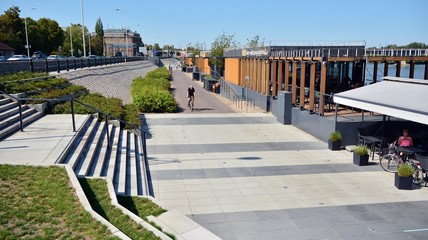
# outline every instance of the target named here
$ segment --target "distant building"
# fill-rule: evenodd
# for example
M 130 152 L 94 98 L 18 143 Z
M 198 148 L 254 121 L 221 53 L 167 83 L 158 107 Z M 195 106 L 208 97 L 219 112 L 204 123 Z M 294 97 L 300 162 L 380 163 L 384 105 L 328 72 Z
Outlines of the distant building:
M 0 56 L 10 57 L 14 55 L 15 55 L 15 50 L 17 50 L 11 47 L 5 43 L 4 42 L 0 42 Z
M 139 47 L 143 47 L 144 44 L 139 33 L 130 30 L 120 29 L 105 29 L 104 32 L 104 52 L 105 56 L 125 56 L 127 50 L 127 56 L 136 56 L 140 55 L 139 51 Z M 126 48 L 128 45 L 128 51 Z M 126 38 L 126 33 L 128 34 Z

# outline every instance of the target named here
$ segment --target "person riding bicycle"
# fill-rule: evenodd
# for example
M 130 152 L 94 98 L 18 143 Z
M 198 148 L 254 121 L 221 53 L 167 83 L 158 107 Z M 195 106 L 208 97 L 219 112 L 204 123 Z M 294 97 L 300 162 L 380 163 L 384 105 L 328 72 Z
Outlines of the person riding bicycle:
M 187 89 L 188 105 L 189 107 L 190 105 L 190 101 L 192 100 L 194 104 L 195 92 L 195 88 L 194 90 L 193 86 L 191 86 Z

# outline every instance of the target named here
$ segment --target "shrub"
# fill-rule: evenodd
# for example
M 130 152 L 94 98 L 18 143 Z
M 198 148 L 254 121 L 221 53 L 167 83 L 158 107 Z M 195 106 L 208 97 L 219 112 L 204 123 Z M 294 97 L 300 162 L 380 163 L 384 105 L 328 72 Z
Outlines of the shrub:
M 397 171 L 399 176 L 405 177 L 409 177 L 412 176 L 413 172 L 413 167 L 408 164 L 404 163 L 398 166 L 398 170 Z
M 340 132 L 338 131 L 334 131 L 336 132 L 332 132 L 330 135 L 329 140 L 333 141 L 331 142 L 336 142 L 341 140 L 342 138 L 342 136 Z
M 170 75 L 166 68 L 160 68 L 148 73 L 145 78 L 137 78 L 133 80 L 131 92 L 133 97 L 133 101 L 138 108 L 142 112 L 155 112 L 159 113 L 166 112 L 175 112 L 177 107 L 177 103 L 172 95 L 169 91 L 171 84 L 168 80 Z
M 123 118 L 125 121 L 131 124 L 138 126 L 142 125 L 141 124 L 140 112 L 138 108 L 135 104 L 127 104 L 123 106 L 124 111 Z
M 31 98 L 59 98 L 61 97 L 80 94 L 87 93 L 87 89 L 86 88 L 82 86 L 71 85 L 67 87 L 62 89 L 51 89 L 48 91 L 43 92 L 39 94 L 35 94 L 28 96 Z
M 123 114 L 122 104 L 122 100 L 115 98 L 107 98 L 98 93 L 90 93 L 92 94 L 87 94 L 77 98 L 78 101 L 91 106 L 117 118 L 121 118 Z M 70 102 L 65 102 L 67 103 L 59 104 L 53 109 L 53 113 L 60 114 L 71 114 L 71 109 Z M 78 103 L 74 103 L 74 109 L 75 113 L 80 114 L 89 114 L 97 112 Z M 104 118 L 101 116 L 102 120 Z
M 170 92 L 164 90 L 160 90 L 155 88 L 146 88 L 141 91 L 141 94 L 133 97 L 133 101 L 138 107 L 140 111 L 145 112 L 155 112 L 159 113 L 166 112 L 175 112 L 177 107 L 174 97 L 172 96 Z
M 364 145 L 359 145 L 355 148 L 354 153 L 355 153 L 359 155 L 368 155 L 368 151 L 369 151 L 368 147 Z
M 10 93 L 17 93 L 33 91 L 42 91 L 46 89 L 55 88 L 59 88 L 69 86 L 70 84 L 67 79 L 56 78 L 53 78 L 49 79 L 33 81 L 27 81 L 23 82 L 19 81 L 6 82 L 3 89 L 7 92 Z
M 38 77 L 49 76 L 45 73 L 41 72 L 37 72 L 33 73 L 26 71 L 21 71 L 23 72 L 12 73 L 10 74 L 0 75 L 0 82 L 14 81 L 19 80 L 28 79 Z

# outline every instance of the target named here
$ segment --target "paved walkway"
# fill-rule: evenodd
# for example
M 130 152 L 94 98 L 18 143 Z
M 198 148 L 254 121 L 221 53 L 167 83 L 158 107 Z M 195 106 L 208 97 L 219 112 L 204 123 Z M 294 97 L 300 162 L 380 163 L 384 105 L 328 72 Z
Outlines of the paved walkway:
M 132 80 L 140 76 L 144 77 L 149 72 L 157 68 L 158 67 L 148 61 L 137 61 L 133 62 L 124 63 L 113 65 L 109 65 L 91 68 L 81 69 L 70 71 L 71 72 L 50 73 L 70 80 L 72 84 L 84 86 L 92 93 L 99 93 L 107 97 L 115 97 L 121 99 L 125 105 L 132 102 L 132 98 L 130 90 L 131 88 Z
M 394 175 L 383 171 L 374 161 L 370 166 L 358 167 L 352 163 L 352 154 L 346 151 L 331 151 L 327 149 L 327 144 L 292 126 L 280 125 L 271 114 L 261 113 L 224 113 L 215 106 L 209 111 L 192 112 L 194 114 L 144 114 L 152 138 L 147 140 L 151 174 L 156 198 L 169 207 L 180 211 L 225 240 L 246 239 L 426 239 L 428 232 L 428 188 L 415 189 L 411 191 L 397 190 L 394 185 Z M 180 72 L 174 72 L 174 81 L 191 81 L 189 76 Z M 201 95 L 215 95 L 215 94 L 197 90 L 200 107 L 213 103 L 203 101 Z M 225 104 L 220 101 L 216 101 L 216 105 Z

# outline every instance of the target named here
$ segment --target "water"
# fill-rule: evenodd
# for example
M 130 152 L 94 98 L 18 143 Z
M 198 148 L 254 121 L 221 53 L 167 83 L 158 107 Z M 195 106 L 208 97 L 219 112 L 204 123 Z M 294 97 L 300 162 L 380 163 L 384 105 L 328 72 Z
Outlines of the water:
M 425 64 L 419 64 L 415 65 L 414 72 L 414 78 L 417 79 L 424 79 Z M 373 77 L 373 71 L 374 65 L 373 63 L 369 63 L 367 64 L 366 73 L 366 83 L 370 83 L 372 81 Z M 407 65 L 401 65 L 401 67 L 400 76 L 403 77 L 408 78 L 409 76 L 410 68 L 410 64 L 405 64 Z M 378 81 L 382 81 L 382 77 L 384 76 L 384 63 L 379 63 L 378 66 L 377 77 Z M 388 71 L 388 75 L 391 76 L 396 76 L 396 64 L 389 64 Z

